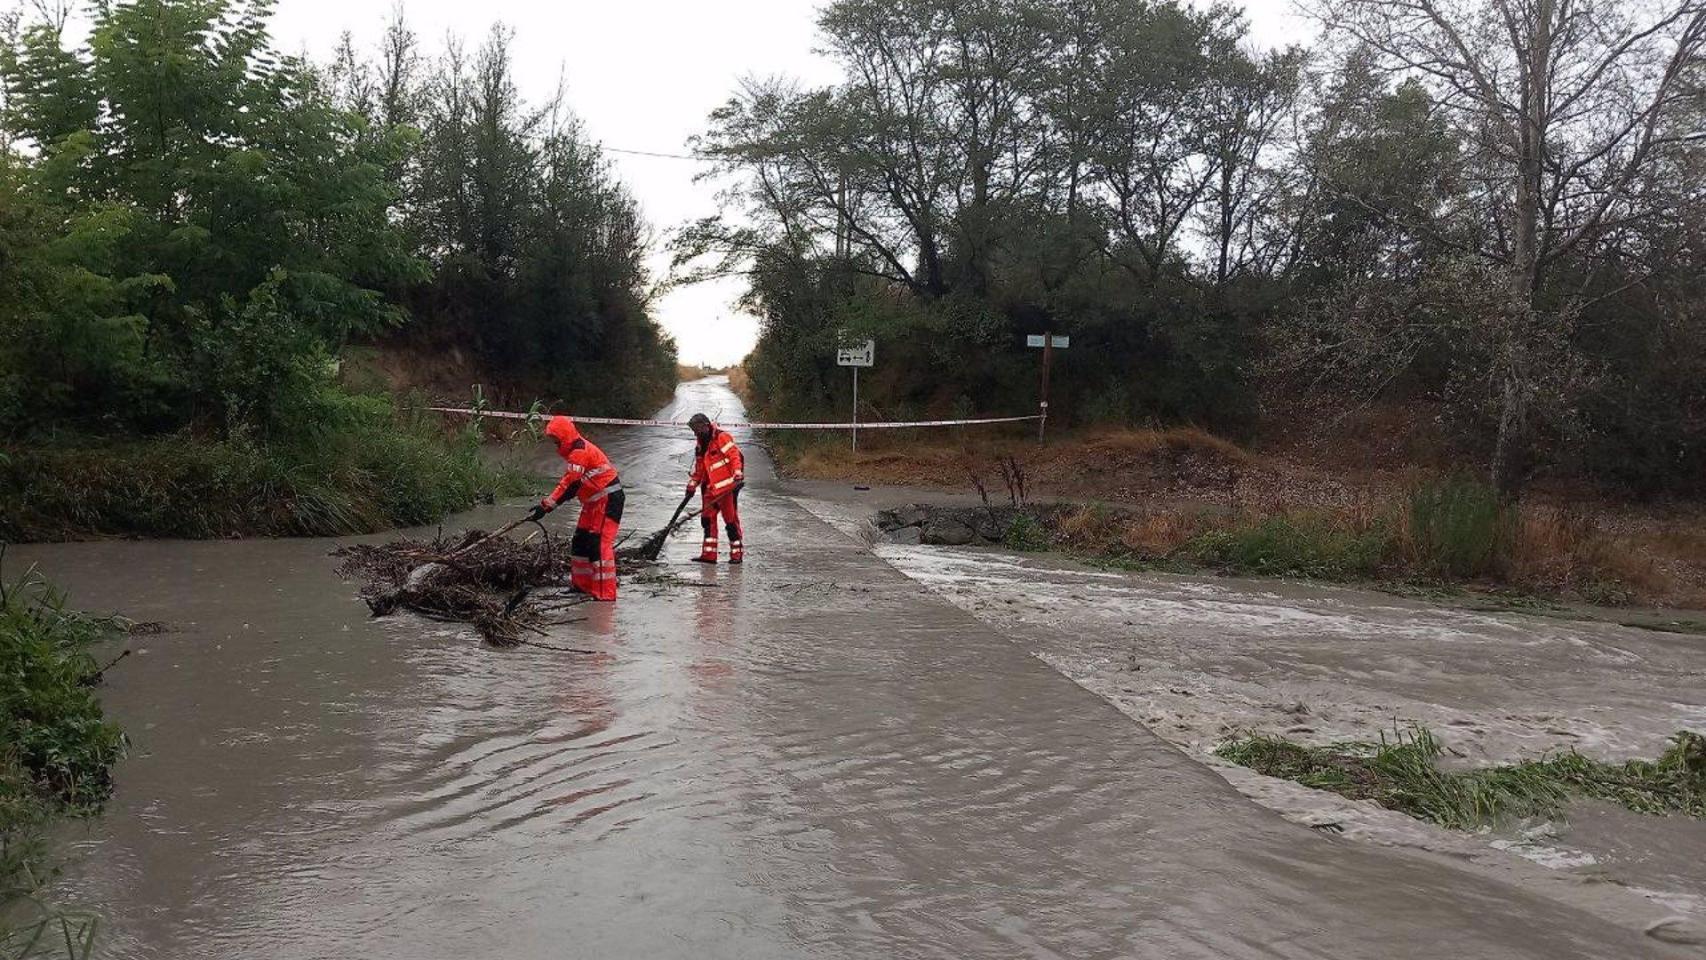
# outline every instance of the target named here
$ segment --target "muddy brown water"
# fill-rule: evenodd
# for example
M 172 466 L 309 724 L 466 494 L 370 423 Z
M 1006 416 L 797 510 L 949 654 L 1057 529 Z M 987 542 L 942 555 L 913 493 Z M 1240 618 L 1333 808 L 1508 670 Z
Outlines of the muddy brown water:
M 403 616 L 376 622 L 332 572 L 331 540 L 97 543 L 19 549 L 86 606 L 169 623 L 171 632 L 131 640 L 138 653 L 113 673 L 104 697 L 135 742 L 107 815 L 68 836 L 74 860 L 63 894 L 106 915 L 101 955 L 121 958 L 1012 957 L 1625 957 L 1653 949 L 1636 933 L 1449 868 L 1361 847 L 1281 821 L 1087 692 L 768 489 L 769 472 L 756 451 L 745 511 L 751 560 L 743 570 L 687 564 L 694 537 L 678 538 L 665 554 L 677 583 L 627 583 L 617 605 L 582 609 L 553 639 L 599 653 L 482 649 L 467 631 Z M 623 472 L 633 530 L 655 529 L 678 501 L 690 444 L 685 436 L 650 430 L 598 434 Z M 718 380 L 683 386 L 668 415 L 701 408 L 738 416 L 739 404 Z M 459 516 L 456 523 L 493 525 L 517 506 Z

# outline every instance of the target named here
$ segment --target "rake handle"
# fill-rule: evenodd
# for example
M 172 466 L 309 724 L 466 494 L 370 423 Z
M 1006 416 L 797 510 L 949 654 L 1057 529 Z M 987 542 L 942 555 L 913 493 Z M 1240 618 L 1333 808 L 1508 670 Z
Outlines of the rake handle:
M 694 491 L 688 491 L 676 508 L 668 524 L 646 542 L 641 551 L 642 555 L 648 560 L 655 560 L 662 548 L 664 542 L 673 531 L 682 513 L 691 499 Z
M 672 529 L 676 522 L 696 491 L 689 491 L 675 510 L 667 527 Z

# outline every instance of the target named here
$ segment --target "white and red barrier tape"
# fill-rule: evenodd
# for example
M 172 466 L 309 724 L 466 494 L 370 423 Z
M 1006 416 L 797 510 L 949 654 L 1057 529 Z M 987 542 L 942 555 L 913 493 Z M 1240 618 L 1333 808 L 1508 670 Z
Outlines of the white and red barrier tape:
M 766 422 L 717 422 L 721 428 L 792 429 L 834 430 L 839 429 L 888 429 L 993 424 L 1040 420 L 1040 415 L 991 418 L 914 421 L 839 422 L 806 423 Z M 666 427 L 687 428 L 687 420 L 669 420 L 570 416 L 578 424 Z M 434 412 L 505 419 L 528 420 L 533 414 L 508 411 L 476 410 L 469 408 L 429 407 Z M 540 419 L 548 419 L 551 414 L 539 414 Z

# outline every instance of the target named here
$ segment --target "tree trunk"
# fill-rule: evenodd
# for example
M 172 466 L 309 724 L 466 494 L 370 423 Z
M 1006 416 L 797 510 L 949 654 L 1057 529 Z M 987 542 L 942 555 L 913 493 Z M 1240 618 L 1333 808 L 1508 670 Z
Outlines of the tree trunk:
M 1505 496 L 1515 497 L 1525 478 L 1528 449 L 1529 391 L 1527 381 L 1527 356 L 1540 280 L 1540 213 L 1542 201 L 1552 44 L 1553 0 L 1540 0 L 1530 15 L 1528 55 L 1521 67 L 1521 112 L 1516 122 L 1516 177 L 1511 242 L 1509 315 L 1503 319 L 1508 328 L 1501 346 L 1499 420 L 1491 469 L 1493 485 Z
M 1527 398 L 1519 368 L 1508 355 L 1501 385 L 1500 415 L 1491 465 L 1491 481 L 1496 490 L 1506 499 L 1514 499 L 1520 492 L 1526 473 L 1527 435 Z

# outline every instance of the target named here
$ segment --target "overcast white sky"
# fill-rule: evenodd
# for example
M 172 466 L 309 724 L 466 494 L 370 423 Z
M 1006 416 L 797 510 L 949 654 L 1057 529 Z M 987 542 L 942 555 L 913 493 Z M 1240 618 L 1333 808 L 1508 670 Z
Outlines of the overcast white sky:
M 811 0 L 483 0 L 404 0 L 407 18 L 429 54 L 437 53 L 446 34 L 459 34 L 473 47 L 497 20 L 516 29 L 513 53 L 518 82 L 529 97 L 543 100 L 563 77 L 570 106 L 585 121 L 591 136 L 608 148 L 684 154 L 687 138 L 702 130 L 707 114 L 730 96 L 741 77 L 786 74 L 816 85 L 834 81 L 835 71 L 813 53 L 818 3 Z M 732 281 L 677 290 L 657 303 L 656 316 L 677 341 L 683 362 L 720 366 L 739 361 L 754 345 L 757 323 L 734 307 L 742 285 Z M 699 165 L 691 161 L 612 153 L 610 159 L 638 200 L 657 237 L 651 260 L 657 277 L 667 269 L 666 235 L 678 224 L 716 211 L 712 187 L 692 182 Z M 343 31 L 349 31 L 361 49 L 374 49 L 394 0 L 279 0 L 273 25 L 278 47 L 327 59 Z M 1304 32 L 1286 0 L 1252 0 L 1249 10 L 1256 40 L 1264 45 L 1302 38 Z

